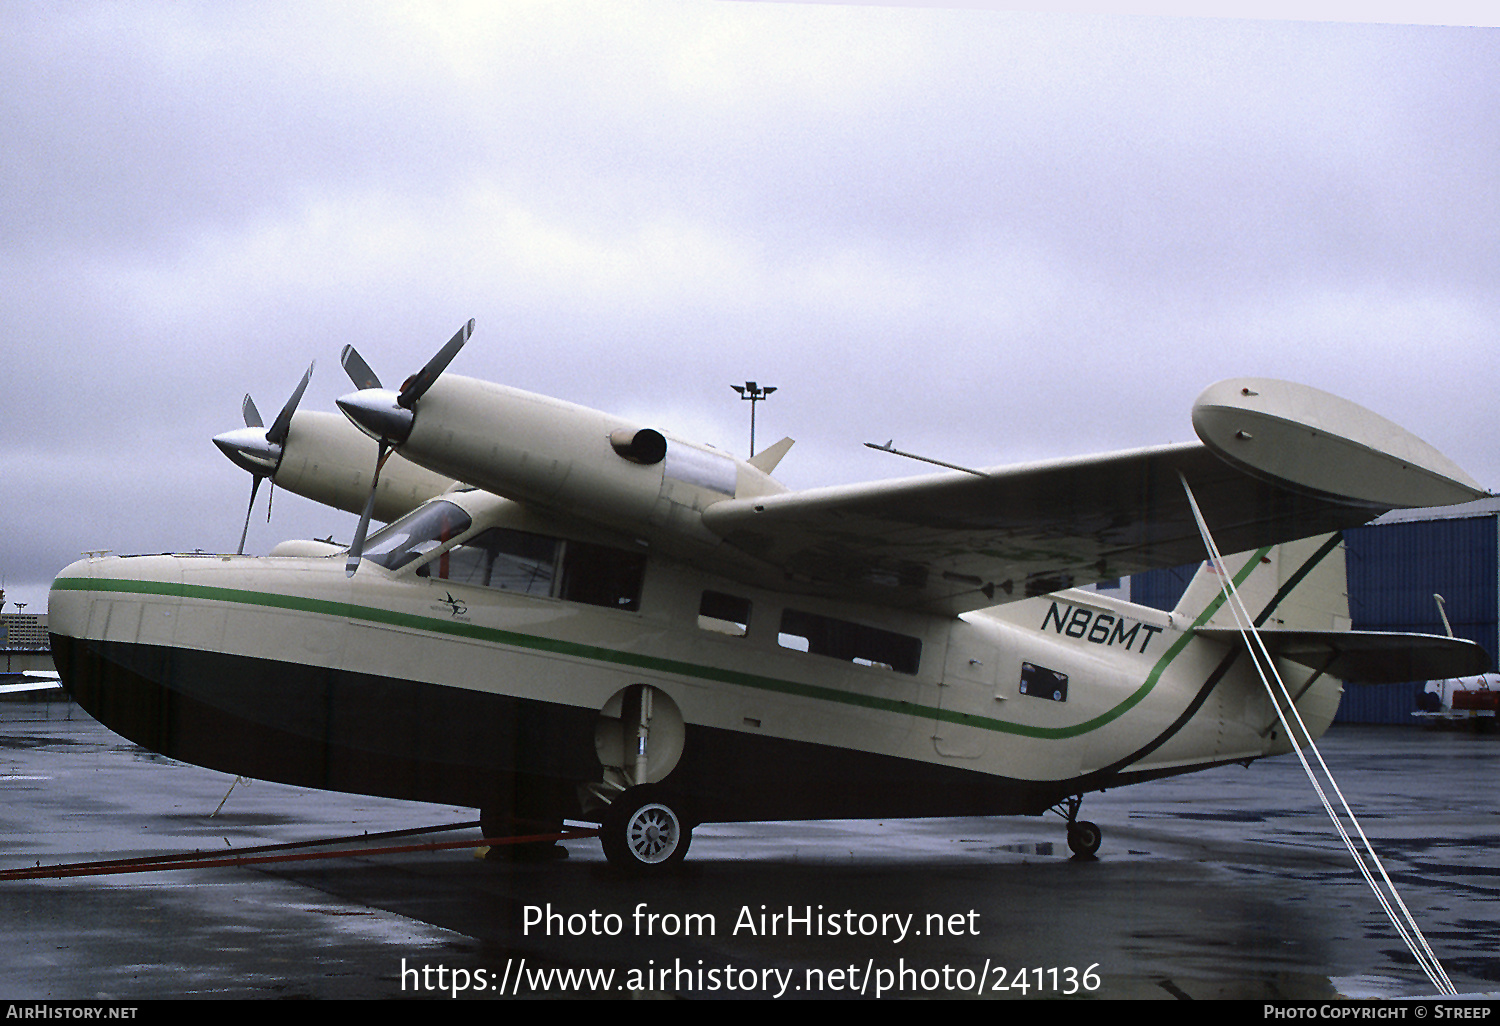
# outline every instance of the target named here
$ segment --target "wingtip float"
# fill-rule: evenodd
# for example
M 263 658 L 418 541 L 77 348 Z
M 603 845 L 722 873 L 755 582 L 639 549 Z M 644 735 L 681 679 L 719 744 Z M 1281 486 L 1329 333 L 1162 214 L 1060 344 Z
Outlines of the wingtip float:
M 1257 378 L 1224 380 L 1206 389 L 1193 405 L 1192 422 L 1201 440 L 1218 456 L 1246 472 L 1296 490 L 1371 509 L 1442 507 L 1483 498 L 1489 494 L 1451 460 L 1410 432 L 1364 408 L 1332 394 L 1291 382 Z

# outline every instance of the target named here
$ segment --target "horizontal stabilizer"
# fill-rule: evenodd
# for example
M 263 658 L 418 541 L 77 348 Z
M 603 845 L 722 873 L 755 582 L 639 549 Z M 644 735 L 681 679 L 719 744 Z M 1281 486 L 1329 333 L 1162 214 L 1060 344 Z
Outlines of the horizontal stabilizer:
M 1275 630 L 1261 629 L 1257 633 L 1271 653 L 1345 681 L 1372 684 L 1406 682 L 1474 675 L 1490 670 L 1489 654 L 1475 642 L 1443 636 L 1396 632 Z M 1197 635 L 1229 641 L 1239 640 L 1241 632 L 1232 628 L 1198 628 Z

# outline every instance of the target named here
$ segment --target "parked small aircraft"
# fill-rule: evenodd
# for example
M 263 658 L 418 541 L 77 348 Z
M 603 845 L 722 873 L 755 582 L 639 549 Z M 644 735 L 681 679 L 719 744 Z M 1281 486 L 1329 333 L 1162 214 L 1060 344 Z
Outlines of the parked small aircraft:
M 58 690 L 62 688 L 59 674 L 55 671 L 23 671 L 14 673 L 8 672 L 0 673 L 0 696 L 40 691 Z
M 1234 578 L 1314 735 L 1331 722 L 1344 680 L 1403 680 L 1475 674 L 1489 662 L 1477 645 L 1440 637 L 1350 632 L 1339 531 L 1390 508 L 1446 505 L 1486 494 L 1455 465 L 1404 430 L 1344 400 L 1289 382 L 1244 379 L 1210 386 L 1191 411 L 1199 443 L 793 492 L 769 476 L 792 444 L 789 438 L 748 459 L 560 401 L 444 372 L 471 334 L 472 321 L 399 390 L 388 390 L 351 347 L 342 360 L 358 390 L 338 400 L 345 417 L 297 411 L 301 386 L 268 430 L 247 402 L 244 429 L 214 440 L 238 464 L 280 486 L 362 516 L 352 545 L 290 541 L 263 557 L 200 554 L 85 558 L 56 577 L 49 606 L 54 656 L 67 686 L 85 709 L 125 737 L 168 756 L 237 774 L 321 788 L 479 807 L 487 836 L 541 833 L 568 819 L 599 821 L 610 861 L 644 871 L 677 864 L 701 821 L 1063 813 L 1073 850 L 1092 855 L 1101 835 L 1077 814 L 1084 793 L 1291 750 L 1223 601 L 1222 575 Z M 1188 482 L 1227 559 L 1203 564 L 1175 611 L 1159 612 L 1081 586 L 1204 557 L 1183 482 Z

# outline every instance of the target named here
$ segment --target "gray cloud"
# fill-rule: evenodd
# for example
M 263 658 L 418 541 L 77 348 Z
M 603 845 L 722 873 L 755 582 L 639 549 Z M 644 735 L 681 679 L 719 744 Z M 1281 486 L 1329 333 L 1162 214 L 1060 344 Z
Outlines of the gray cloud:
M 1345 395 L 1419 432 L 1493 488 L 1500 471 L 1484 409 L 1496 370 L 1500 267 L 1500 50 L 1494 30 L 773 4 L 546 4 L 462 8 L 115 4 L 11 5 L 0 47 L 0 322 L 8 380 L 0 455 L 11 520 L 0 559 L 9 590 L 38 589 L 81 549 L 226 548 L 236 543 L 249 483 L 207 441 L 238 422 L 239 396 L 250 389 L 268 417 L 316 357 L 308 405 L 327 409 L 346 386 L 336 355 L 350 341 L 392 379 L 416 367 L 470 315 L 479 330 L 453 370 L 624 413 L 743 452 L 747 415 L 727 385 L 752 378 L 781 387 L 759 416 L 761 438 L 799 437 L 783 475 L 794 486 L 904 474 L 917 468 L 859 447 L 885 438 L 954 462 L 982 465 L 1190 438 L 1189 403 L 1211 381 L 1240 373 L 1292 378 Z M 353 518 L 279 495 L 275 525 L 251 527 L 252 549 L 291 535 L 349 534 Z

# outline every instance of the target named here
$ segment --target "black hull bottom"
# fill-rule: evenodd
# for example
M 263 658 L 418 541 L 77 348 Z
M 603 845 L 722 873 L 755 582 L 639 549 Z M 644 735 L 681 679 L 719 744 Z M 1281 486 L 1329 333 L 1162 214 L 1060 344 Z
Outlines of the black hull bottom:
M 175 759 L 230 773 L 306 787 L 479 808 L 524 822 L 583 817 L 577 787 L 602 779 L 593 743 L 598 712 L 566 705 L 290 663 L 147 645 L 85 641 L 53 634 L 53 656 L 67 689 L 90 715 L 132 742 Z M 1070 795 L 1158 774 L 1116 774 L 1108 780 L 1029 782 L 854 750 L 688 725 L 683 756 L 662 785 L 695 821 L 732 821 L 1038 814 Z

